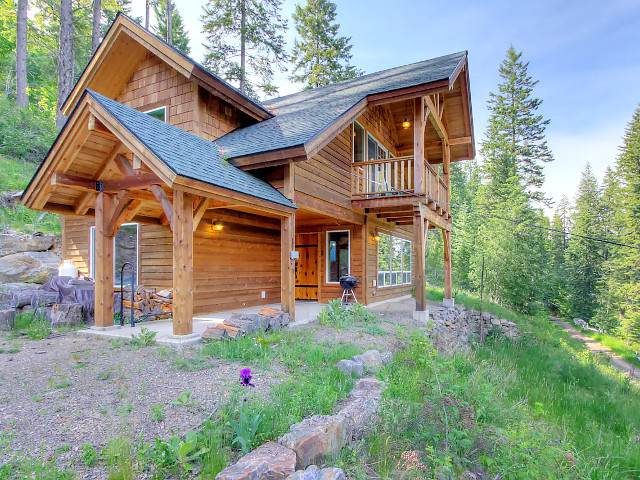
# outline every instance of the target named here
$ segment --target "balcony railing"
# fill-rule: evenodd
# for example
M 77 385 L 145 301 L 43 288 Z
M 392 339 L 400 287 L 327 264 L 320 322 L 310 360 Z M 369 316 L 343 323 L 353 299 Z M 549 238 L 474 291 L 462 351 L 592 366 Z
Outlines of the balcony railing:
M 447 197 L 447 186 L 433 167 L 425 160 L 423 164 L 424 191 L 419 192 L 414 189 L 414 156 L 408 156 L 352 163 L 352 199 L 364 199 L 391 196 L 403 196 L 426 195 L 428 200 L 436 200 L 434 208 L 440 207 L 443 211 L 448 212 Z

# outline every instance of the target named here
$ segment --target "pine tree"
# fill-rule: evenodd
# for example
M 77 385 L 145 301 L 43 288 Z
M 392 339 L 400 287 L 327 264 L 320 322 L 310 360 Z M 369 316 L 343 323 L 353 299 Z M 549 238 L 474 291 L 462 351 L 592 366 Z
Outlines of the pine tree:
M 284 33 L 287 27 L 287 21 L 282 18 L 281 11 L 282 0 L 208 0 L 202 16 L 203 30 L 207 37 L 205 63 L 213 72 L 238 85 L 240 91 L 255 98 L 259 92 L 267 96 L 277 94 L 277 88 L 272 82 L 275 69 L 285 71 L 286 54 L 284 48 Z
M 102 0 L 93 0 L 93 6 L 92 29 L 92 43 L 91 50 L 93 55 L 95 53 L 100 43 L 101 31 L 102 5 Z
M 338 36 L 340 24 L 335 22 L 336 14 L 336 4 L 327 0 L 308 0 L 304 7 L 297 5 L 293 17 L 295 28 L 299 37 L 295 41 L 291 59 L 294 66 L 293 75 L 289 76 L 293 82 L 306 83 L 305 88 L 313 88 L 340 81 L 353 78 L 362 73 L 349 63 L 352 57 L 351 52 L 350 37 Z
M 190 51 L 188 32 L 186 32 L 183 20 L 175 5 L 175 2 L 172 2 L 172 40 L 171 44 L 186 55 L 189 55 Z M 157 21 L 154 31 L 160 38 L 165 39 L 167 38 L 167 6 L 166 2 L 159 2 L 154 5 L 154 11 Z
M 567 242 L 567 235 L 562 232 L 567 232 L 566 206 L 561 202 L 556 209 L 552 218 L 551 227 L 554 231 L 550 232 L 549 238 L 550 242 L 549 249 L 550 254 L 549 259 L 549 277 L 547 287 L 545 302 L 556 314 L 565 314 L 568 310 L 568 305 L 566 301 L 566 267 L 565 263 Z M 567 197 L 562 197 L 565 202 Z
M 636 110 L 626 130 L 620 155 L 617 161 L 615 170 L 618 181 L 618 190 L 614 194 L 616 198 L 613 203 L 615 211 L 613 226 L 617 239 L 626 244 L 640 248 L 640 105 Z M 611 247 L 609 258 L 605 265 L 605 271 L 610 272 L 606 284 L 614 304 L 613 316 L 617 316 L 624 334 L 631 339 L 640 341 L 640 250 L 622 247 Z
M 18 0 L 17 16 L 16 67 L 16 105 L 21 108 L 28 107 L 29 100 L 27 90 L 27 33 L 28 21 L 27 16 L 28 0 Z
M 517 52 L 511 45 L 499 69 L 500 76 L 503 80 L 499 87 L 499 93 L 490 93 L 488 104 L 490 119 L 486 135 L 486 140 L 482 142 L 481 154 L 489 162 L 513 162 L 517 173 L 531 198 L 537 201 L 546 201 L 540 189 L 544 181 L 543 164 L 554 160 L 544 136 L 549 120 L 545 120 L 537 111 L 542 103 L 541 99 L 533 97 L 533 90 L 537 84 L 528 73 L 528 62 L 522 62 L 522 52 Z M 513 166 L 504 166 L 509 171 Z
M 58 64 L 58 90 L 57 105 L 56 126 L 59 130 L 65 124 L 66 118 L 60 110 L 62 105 L 71 91 L 73 85 L 74 73 L 74 56 L 73 33 L 73 12 L 71 0 L 60 0 L 60 26 Z
M 480 171 L 481 183 L 472 207 L 482 219 L 478 226 L 475 254 L 472 260 L 474 283 L 479 285 L 482 256 L 485 256 L 486 278 L 485 287 L 489 296 L 523 312 L 528 312 L 547 289 L 546 278 L 548 263 L 548 236 L 540 230 L 529 228 L 525 223 L 548 225 L 548 220 L 539 208 L 533 208 L 536 202 L 545 199 L 540 187 L 544 178 L 543 164 L 553 159 L 544 138 L 544 131 L 548 121 L 535 113 L 542 101 L 532 96 L 536 82 L 527 73 L 528 64 L 521 61 L 522 54 L 510 46 L 499 70 L 502 81 L 498 87 L 499 93 L 490 93 L 488 104 L 490 115 L 485 138 L 481 145 L 483 163 Z M 492 213 L 503 218 L 491 217 Z
M 566 255 L 566 285 L 571 315 L 589 320 L 595 318 L 599 306 L 598 287 L 601 273 L 602 253 L 602 246 L 597 242 L 577 236 L 571 236 L 569 240 Z M 581 176 L 572 221 L 572 233 L 584 236 L 597 238 L 601 237 L 602 229 L 599 191 L 597 181 L 588 163 Z

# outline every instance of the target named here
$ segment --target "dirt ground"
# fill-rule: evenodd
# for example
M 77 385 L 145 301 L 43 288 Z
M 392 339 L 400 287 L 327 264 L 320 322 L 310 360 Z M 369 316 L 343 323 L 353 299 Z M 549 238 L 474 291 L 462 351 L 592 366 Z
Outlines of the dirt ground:
M 115 347 L 110 341 L 68 334 L 45 340 L 5 340 L 0 343 L 1 349 L 20 348 L 18 353 L 0 355 L 0 431 L 12 436 L 4 456 L 22 450 L 27 454 L 44 458 L 55 456 L 57 465 L 73 467 L 84 478 L 100 478 L 100 472 L 84 472 L 78 458 L 83 445 L 104 446 L 107 439 L 129 434 L 132 439 L 149 441 L 156 437 L 169 437 L 176 433 L 182 433 L 199 425 L 215 406 L 238 382 L 239 372 L 245 365 L 212 359 L 210 368 L 193 372 L 178 370 L 172 362 L 181 355 L 189 356 L 194 353 L 193 347 L 180 351 L 159 346 L 152 346 L 135 350 L 125 345 Z M 283 372 L 278 365 L 271 365 L 268 370 L 252 368 L 258 392 L 264 393 L 283 379 Z M 190 406 L 176 406 L 171 403 L 186 390 L 192 391 Z M 152 422 L 152 408 L 160 404 L 166 416 L 161 422 Z
M 4 433 L 0 448 L 0 462 L 18 451 L 41 458 L 54 457 L 58 466 L 72 468 L 80 478 L 104 478 L 105 472 L 99 468 L 87 469 L 79 459 L 83 446 L 92 445 L 99 450 L 110 438 L 127 435 L 136 440 L 142 437 L 147 442 L 156 437 L 167 438 L 198 426 L 238 381 L 240 369 L 250 366 L 255 377 L 258 393 L 268 394 L 271 386 L 281 383 L 285 370 L 276 363 L 264 368 L 212 359 L 208 368 L 192 372 L 178 369 L 174 364 L 175 358 L 196 356 L 198 345 L 177 350 L 173 347 L 153 346 L 138 349 L 108 340 L 82 336 L 69 332 L 57 337 L 35 341 L 22 338 L 0 337 L 0 350 L 6 352 L 16 348 L 16 353 L 0 353 L 0 433 Z M 339 331 L 314 323 L 298 327 L 311 332 L 318 341 L 341 341 L 351 343 L 363 349 L 396 350 L 403 345 L 398 333 L 422 327 L 411 318 L 415 301 L 411 300 L 386 304 L 372 309 L 381 316 L 372 333 L 361 327 Z M 173 401 L 184 391 L 192 391 L 193 406 L 173 406 Z M 166 416 L 159 422 L 152 420 L 154 407 L 162 409 Z M 8 446 L 2 451 L 2 443 Z

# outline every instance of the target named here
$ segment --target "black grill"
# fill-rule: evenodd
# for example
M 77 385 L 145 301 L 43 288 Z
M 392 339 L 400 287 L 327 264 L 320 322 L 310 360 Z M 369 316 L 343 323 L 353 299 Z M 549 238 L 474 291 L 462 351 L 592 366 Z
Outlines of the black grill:
M 340 277 L 339 281 L 342 288 L 346 290 L 351 289 L 352 289 L 357 285 L 358 281 L 356 277 L 348 275 Z

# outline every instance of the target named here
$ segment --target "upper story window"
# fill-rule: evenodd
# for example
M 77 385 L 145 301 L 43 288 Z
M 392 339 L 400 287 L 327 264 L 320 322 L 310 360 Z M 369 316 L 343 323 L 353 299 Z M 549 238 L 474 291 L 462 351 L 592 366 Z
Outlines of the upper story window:
M 167 120 L 167 109 L 166 105 L 161 107 L 145 111 L 142 113 L 146 113 L 151 116 L 164 122 L 168 121 Z
M 369 133 L 367 136 L 367 160 L 371 161 L 376 160 L 384 159 L 388 158 L 388 150 L 384 148 L 380 142 L 374 137 Z
M 354 139 L 353 150 L 353 162 L 361 162 L 365 160 L 365 131 L 364 127 L 357 122 L 353 122 L 353 135 Z

